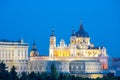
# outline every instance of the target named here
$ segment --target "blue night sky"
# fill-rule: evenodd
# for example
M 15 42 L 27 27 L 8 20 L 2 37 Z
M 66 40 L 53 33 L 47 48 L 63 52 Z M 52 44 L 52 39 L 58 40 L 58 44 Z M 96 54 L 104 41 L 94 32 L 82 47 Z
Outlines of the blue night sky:
M 83 20 L 83 24 L 85 29 L 89 34 L 91 38 L 91 43 L 95 43 L 95 46 L 100 46 L 104 45 L 107 49 L 109 56 L 114 57 L 120 57 L 120 30 L 120 1 L 118 0 L 72 0 L 74 1 L 68 0 L 0 0 L 0 38 L 2 39 L 17 40 L 21 38 L 23 38 L 25 42 L 29 43 L 30 48 L 28 49 L 30 50 L 33 43 L 34 42 L 36 42 L 40 55 L 48 55 L 49 49 L 49 39 L 51 32 L 52 27 L 54 27 L 55 33 L 57 40 L 57 45 L 61 38 L 62 38 L 67 42 L 65 43 L 69 43 L 70 37 L 72 30 L 73 25 L 75 29 L 76 32 L 79 28 L 80 22 L 81 17 Z

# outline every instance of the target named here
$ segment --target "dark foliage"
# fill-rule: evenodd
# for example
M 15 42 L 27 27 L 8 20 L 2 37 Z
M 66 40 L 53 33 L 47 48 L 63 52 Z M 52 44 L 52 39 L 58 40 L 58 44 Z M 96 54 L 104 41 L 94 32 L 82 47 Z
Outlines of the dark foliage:
M 26 72 L 22 72 L 20 80 L 28 80 L 28 74 L 27 76 Z
M 12 66 L 11 70 L 9 74 L 10 74 L 10 79 L 13 80 L 18 80 L 18 77 L 15 66 L 13 64 L 13 68 Z
M 57 73 L 56 68 L 54 64 L 52 64 L 51 67 L 51 72 L 50 76 L 51 80 L 58 80 L 58 71 Z
M 8 71 L 6 70 L 7 68 L 5 63 L 1 62 L 0 65 L 0 80 L 9 80 L 10 78 Z
M 58 75 L 58 71 L 57 73 L 56 68 L 54 64 L 51 65 L 51 73 L 42 72 L 42 73 L 37 72 L 39 73 L 32 72 L 30 73 L 22 72 L 20 76 L 18 76 L 17 72 L 14 70 L 16 70 L 15 66 L 12 67 L 10 72 L 7 71 L 6 69 L 7 69 L 6 65 L 2 62 L 0 64 L 0 80 L 120 80 L 120 77 L 114 77 L 113 75 L 109 74 L 105 76 L 102 78 L 91 79 L 89 78 L 84 78 L 77 76 L 72 75 L 63 73 L 59 73 Z

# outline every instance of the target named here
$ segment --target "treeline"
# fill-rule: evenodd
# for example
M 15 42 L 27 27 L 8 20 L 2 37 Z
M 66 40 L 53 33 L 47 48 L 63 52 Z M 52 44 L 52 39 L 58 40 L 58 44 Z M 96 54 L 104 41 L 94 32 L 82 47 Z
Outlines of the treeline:
M 16 72 L 16 70 L 15 66 L 12 67 L 9 73 L 7 70 L 7 68 L 5 63 L 1 62 L 0 65 L 0 80 L 120 80 L 120 77 L 113 77 L 107 76 L 102 78 L 92 79 L 88 78 L 84 78 L 68 74 L 59 73 L 58 75 L 58 71 L 57 73 L 56 68 L 54 64 L 51 65 L 51 72 L 49 73 L 44 72 L 42 73 L 38 73 L 40 72 L 36 73 L 34 72 L 28 73 L 22 72 L 21 75 Z

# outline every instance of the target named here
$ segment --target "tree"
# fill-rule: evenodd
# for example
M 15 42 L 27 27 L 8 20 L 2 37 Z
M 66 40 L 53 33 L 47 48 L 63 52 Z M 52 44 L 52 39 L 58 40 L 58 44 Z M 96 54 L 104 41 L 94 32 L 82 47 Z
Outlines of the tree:
M 52 80 L 58 80 L 58 72 L 56 70 L 55 64 L 51 64 L 51 76 L 50 76 Z
M 45 72 L 42 72 L 40 75 L 40 80 L 46 80 L 50 80 L 50 77 L 49 79 L 46 77 L 50 75 L 49 74 Z
M 37 75 L 37 79 L 39 80 L 42 80 L 41 75 L 38 71 Z
M 28 75 L 29 78 L 27 79 L 32 80 L 37 80 L 37 75 L 34 71 L 32 72 Z
M 7 70 L 6 71 L 7 68 L 5 63 L 1 62 L 0 65 L 0 80 L 9 80 L 9 74 Z
M 64 80 L 64 74 L 62 73 L 60 73 L 59 78 L 59 80 Z
M 17 72 L 15 71 L 16 69 L 14 65 L 13 66 L 11 69 L 10 74 L 10 79 L 13 80 L 18 80 Z
M 4 80 L 10 80 L 10 76 L 8 71 L 5 72 L 5 76 Z
M 22 74 L 20 75 L 22 75 L 20 79 L 21 80 L 28 80 L 28 76 L 27 76 L 26 72 L 22 72 Z

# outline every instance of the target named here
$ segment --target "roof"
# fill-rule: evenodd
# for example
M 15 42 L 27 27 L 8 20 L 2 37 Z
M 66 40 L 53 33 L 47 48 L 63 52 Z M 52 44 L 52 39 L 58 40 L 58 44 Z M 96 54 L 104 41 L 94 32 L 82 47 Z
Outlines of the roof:
M 81 23 L 79 30 L 75 33 L 76 37 L 81 37 L 86 38 L 84 37 L 88 38 L 89 38 L 89 37 L 88 33 L 84 30 L 83 25 Z
M 15 46 L 28 46 L 28 43 L 23 42 L 23 40 L 13 41 L 11 41 L 7 39 L 0 39 L 0 45 Z

